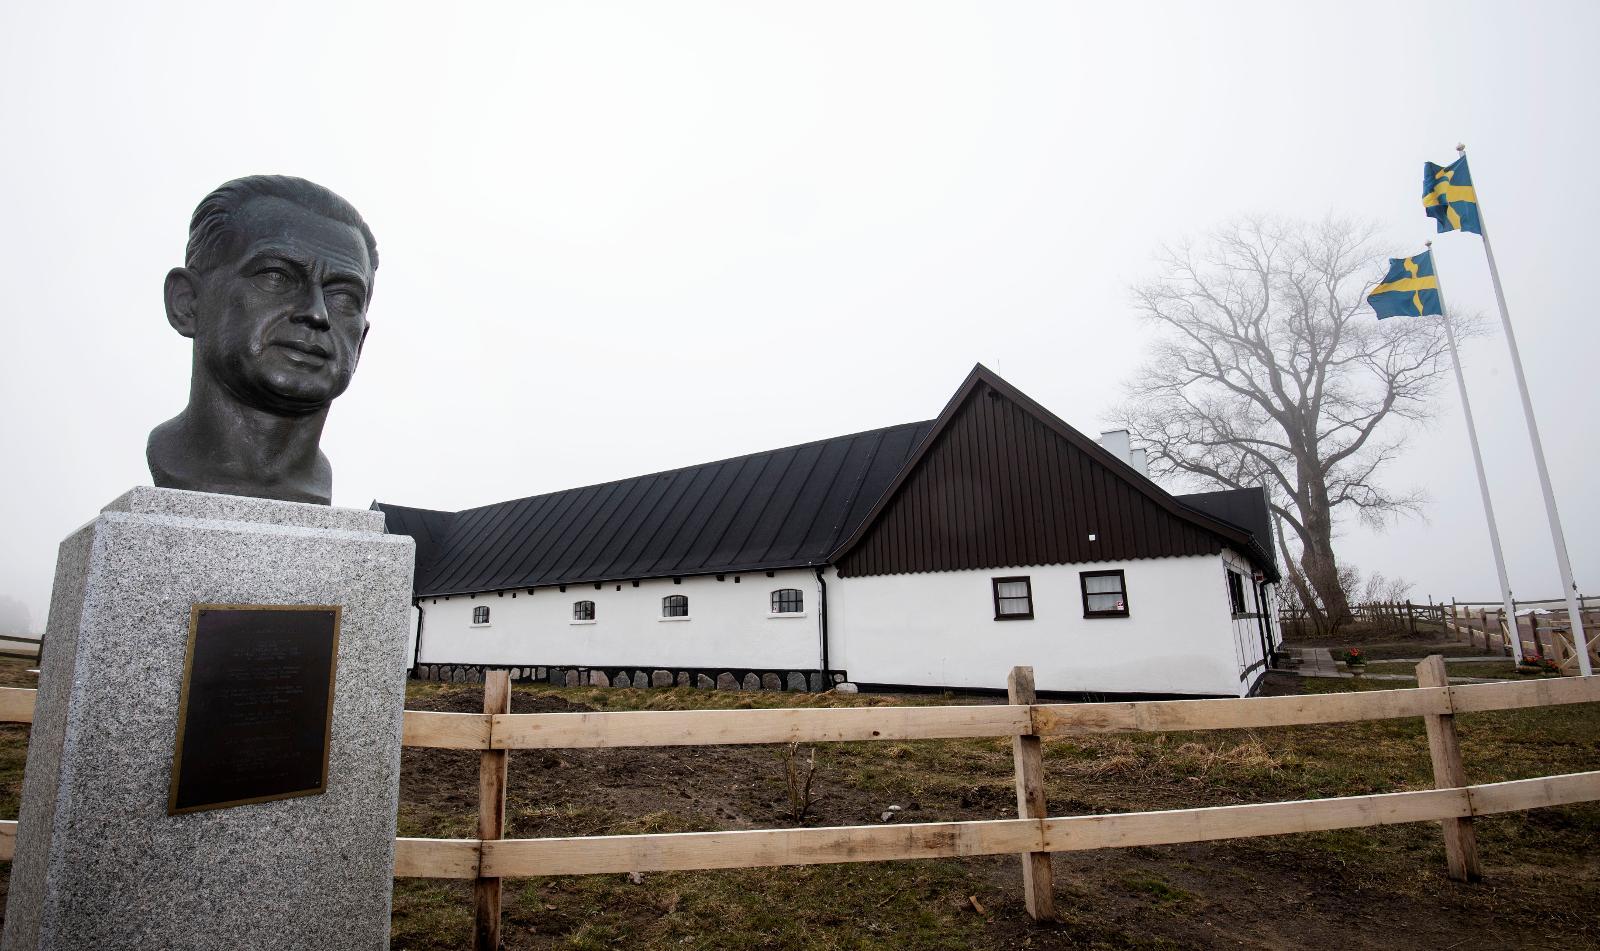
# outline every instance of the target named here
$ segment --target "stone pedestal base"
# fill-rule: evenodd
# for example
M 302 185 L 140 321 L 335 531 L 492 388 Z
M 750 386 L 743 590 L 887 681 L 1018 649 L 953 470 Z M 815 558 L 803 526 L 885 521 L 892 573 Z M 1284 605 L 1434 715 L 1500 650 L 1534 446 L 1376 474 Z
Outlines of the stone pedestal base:
M 135 488 L 62 543 L 58 559 L 3 933 L 4 949 L 328 949 L 387 948 L 414 544 L 408 537 L 384 534 L 382 513 L 153 488 Z M 341 605 L 327 790 L 320 794 L 173 816 L 166 813 L 192 604 Z

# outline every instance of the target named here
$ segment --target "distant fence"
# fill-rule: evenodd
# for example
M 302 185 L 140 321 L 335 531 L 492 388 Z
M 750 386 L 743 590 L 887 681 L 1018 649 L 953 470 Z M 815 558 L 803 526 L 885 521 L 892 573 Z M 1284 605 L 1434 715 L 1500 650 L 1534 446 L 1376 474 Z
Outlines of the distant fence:
M 0 657 L 6 657 L 33 660 L 37 660 L 42 649 L 42 639 L 37 639 L 8 635 L 0 635 Z
M 1502 602 L 1470 602 L 1452 601 L 1446 608 L 1445 627 L 1460 640 L 1488 651 L 1510 654 L 1513 625 L 1524 657 L 1536 655 L 1556 662 L 1565 673 L 1580 670 L 1577 652 L 1564 599 L 1525 600 L 1513 600 L 1513 610 L 1518 613 L 1514 621 L 1508 623 Z M 1592 661 L 1600 667 L 1600 655 L 1595 647 L 1600 640 L 1600 599 L 1580 596 L 1578 602 L 1589 643 L 1588 647 Z M 1523 609 L 1535 609 L 1523 614 Z
M 1418 622 L 1429 621 L 1442 623 L 1445 619 L 1444 606 L 1430 603 L 1421 605 L 1408 600 L 1403 602 L 1397 601 L 1379 601 L 1355 603 L 1350 606 L 1353 619 L 1361 621 L 1387 621 L 1415 633 Z M 1284 605 L 1280 610 L 1280 621 L 1300 622 L 1310 620 L 1310 615 L 1303 607 Z
M 483 714 L 405 711 L 403 744 L 412 747 L 480 750 L 479 836 L 471 839 L 397 838 L 394 876 L 474 880 L 476 949 L 499 947 L 502 878 L 699 870 L 1010 854 L 1021 855 L 1026 909 L 1037 920 L 1055 917 L 1049 854 L 1054 852 L 1184 843 L 1426 821 L 1442 821 L 1449 877 L 1469 881 L 1481 875 L 1472 822 L 1476 816 L 1600 800 L 1600 771 L 1468 786 L 1453 717 L 1457 714 L 1600 701 L 1600 677 L 1449 686 L 1442 658 L 1434 655 L 1417 666 L 1419 688 L 1267 698 L 1058 704 L 1037 704 L 1031 667 L 1012 670 L 1006 705 L 509 714 L 510 678 L 502 669 L 485 678 Z M 503 839 L 508 755 L 514 749 L 595 748 L 909 740 L 1012 737 L 1019 818 L 954 822 L 663 834 Z M 1049 817 L 1042 763 L 1042 736 L 1259 728 L 1413 717 L 1425 719 L 1435 789 L 1301 801 L 1100 815 Z M 35 691 L 0 687 L 0 721 L 31 722 Z M 12 857 L 15 821 L 0 823 L 0 860 Z

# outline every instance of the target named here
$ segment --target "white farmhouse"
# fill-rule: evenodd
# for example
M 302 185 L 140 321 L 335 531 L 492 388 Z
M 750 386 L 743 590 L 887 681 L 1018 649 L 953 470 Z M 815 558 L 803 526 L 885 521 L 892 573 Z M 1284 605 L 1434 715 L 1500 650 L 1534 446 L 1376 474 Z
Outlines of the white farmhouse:
M 483 666 L 506 666 L 552 682 L 825 689 L 845 680 L 868 686 L 997 690 L 1014 665 L 1031 665 L 1041 691 L 1103 695 L 1246 696 L 1259 684 L 1278 633 L 1270 521 L 1261 489 L 1173 496 L 1144 475 L 1142 453 L 1130 453 L 1126 432 L 1090 440 L 983 366 L 976 367 L 936 419 L 452 513 L 378 503 L 393 530 L 417 541 L 415 675 L 479 678 Z

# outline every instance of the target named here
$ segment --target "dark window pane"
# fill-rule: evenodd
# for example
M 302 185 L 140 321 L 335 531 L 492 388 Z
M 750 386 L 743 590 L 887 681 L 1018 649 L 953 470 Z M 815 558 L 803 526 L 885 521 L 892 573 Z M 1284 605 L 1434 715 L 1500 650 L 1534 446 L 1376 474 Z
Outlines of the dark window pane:
M 774 591 L 771 596 L 771 613 L 799 613 L 803 611 L 803 594 L 799 589 L 787 588 Z

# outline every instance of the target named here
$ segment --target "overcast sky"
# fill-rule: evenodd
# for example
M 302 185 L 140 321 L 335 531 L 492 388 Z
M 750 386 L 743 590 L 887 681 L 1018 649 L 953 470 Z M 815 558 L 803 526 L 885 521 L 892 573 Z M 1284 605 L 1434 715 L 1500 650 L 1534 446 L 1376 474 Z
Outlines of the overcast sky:
M 0 271 L 5 329 L 0 594 L 23 600 L 42 629 L 58 541 L 128 487 L 149 481 L 143 450 L 148 429 L 180 411 L 187 396 L 189 345 L 163 319 L 162 277 L 181 261 L 190 211 L 212 186 L 246 173 L 281 172 L 313 178 L 352 200 L 374 228 L 382 254 L 363 365 L 325 430 L 338 504 L 364 507 L 374 499 L 451 510 L 935 416 L 974 362 L 983 361 L 1085 433 L 1098 433 L 1152 332 L 1135 318 L 1127 287 L 1152 273 L 1153 249 L 1247 211 L 1378 220 L 1400 254 L 1418 251 L 1434 229 L 1419 207 L 1421 162 L 1449 162 L 1463 139 L 1495 241 L 1580 585 L 1600 591 L 1599 503 L 1592 488 L 1599 333 L 1594 286 L 1597 3 L 945 4 L 919 3 L 636 3 L 176 5 L 17 3 L 0 4 Z M 1407 577 L 1421 596 L 1494 599 L 1497 584 L 1453 385 L 1388 482 L 1428 489 L 1427 521 L 1403 521 L 1381 536 L 1349 524 L 1338 550 L 1365 570 Z M 1464 359 L 1518 595 L 1556 597 L 1560 585 L 1503 338 L 1497 331 L 1467 346 Z M 1435 247 L 1453 308 L 1495 313 L 1480 240 L 1446 234 Z

